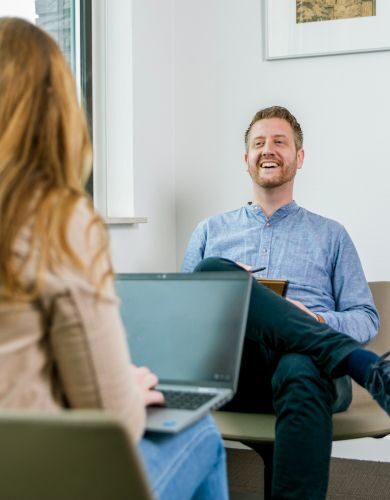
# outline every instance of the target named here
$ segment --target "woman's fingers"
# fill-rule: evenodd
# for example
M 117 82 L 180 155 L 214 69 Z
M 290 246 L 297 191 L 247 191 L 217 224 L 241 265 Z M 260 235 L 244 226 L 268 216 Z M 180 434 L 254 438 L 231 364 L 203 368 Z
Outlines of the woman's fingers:
M 134 377 L 143 394 L 144 400 L 146 406 L 154 404 L 164 404 L 164 397 L 162 393 L 153 389 L 158 383 L 158 379 L 157 375 L 152 372 L 149 368 L 145 367 L 138 367 L 134 365 L 131 365 L 131 370 Z
M 162 405 L 164 402 L 164 397 L 162 393 L 158 391 L 154 390 L 147 390 L 145 394 L 145 404 L 146 406 L 153 405 Z

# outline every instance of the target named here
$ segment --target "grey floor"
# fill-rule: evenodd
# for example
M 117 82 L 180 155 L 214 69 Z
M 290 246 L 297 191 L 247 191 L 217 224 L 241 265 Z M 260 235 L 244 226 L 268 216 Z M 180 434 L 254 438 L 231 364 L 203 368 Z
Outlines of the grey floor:
M 227 451 L 227 461 L 229 484 L 229 489 L 231 500 L 256 500 L 263 499 L 263 463 L 259 455 L 251 450 L 229 449 Z
M 230 500 L 257 500 L 262 499 L 264 498 L 262 494 L 261 495 L 257 494 L 246 493 L 242 493 L 232 492 L 234 493 L 230 493 Z
M 354 460 L 338 458 L 332 458 L 331 462 L 329 486 L 327 500 L 390 500 L 390 463 L 361 460 Z M 231 500 L 263 500 L 263 464 L 261 458 L 252 450 L 227 449 L 227 458 L 229 482 L 229 488 Z

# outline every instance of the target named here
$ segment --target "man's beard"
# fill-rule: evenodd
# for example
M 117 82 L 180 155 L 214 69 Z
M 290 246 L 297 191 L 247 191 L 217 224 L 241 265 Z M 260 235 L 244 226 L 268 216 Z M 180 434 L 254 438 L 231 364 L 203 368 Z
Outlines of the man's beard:
M 254 173 L 252 173 L 252 169 L 249 169 L 249 172 L 253 181 L 261 187 L 268 188 L 274 188 L 279 187 L 293 180 L 296 174 L 297 168 L 297 163 L 295 162 L 287 167 L 282 163 L 278 166 L 268 170 L 277 170 L 279 175 L 273 175 L 268 178 L 267 176 L 263 176 L 262 171 L 266 169 L 260 166 L 260 162 L 259 162 Z

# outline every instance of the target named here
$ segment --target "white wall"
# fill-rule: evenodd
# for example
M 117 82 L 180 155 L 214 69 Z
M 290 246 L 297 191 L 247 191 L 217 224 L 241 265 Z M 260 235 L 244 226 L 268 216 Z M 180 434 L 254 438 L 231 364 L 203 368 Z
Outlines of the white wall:
M 305 136 L 306 162 L 297 179 L 295 197 L 298 203 L 313 211 L 338 220 L 346 226 L 356 244 L 369 280 L 390 280 L 390 234 L 388 220 L 390 212 L 389 190 L 390 180 L 390 161 L 388 151 L 390 140 L 390 51 L 383 52 L 294 59 L 281 61 L 263 61 L 261 0 L 175 0 L 175 131 L 177 263 L 179 267 L 187 240 L 195 224 L 206 216 L 239 206 L 250 198 L 250 184 L 242 162 L 243 144 L 242 136 L 255 111 L 265 106 L 276 104 L 287 106 L 301 122 Z
M 174 34 L 173 21 L 173 0 L 133 0 L 133 26 L 127 29 L 133 29 L 134 102 L 134 140 L 135 216 L 146 216 L 149 223 L 136 225 L 110 228 L 111 242 L 115 270 L 119 272 L 156 271 L 174 271 L 176 267 L 176 246 L 174 168 L 174 98 L 173 47 Z M 117 56 L 122 58 L 124 65 L 128 60 L 125 52 Z M 125 19 L 118 19 L 118 23 L 129 22 Z
M 206 216 L 239 206 L 250 198 L 250 184 L 242 161 L 243 133 L 255 111 L 264 106 L 278 104 L 287 106 L 301 122 L 305 136 L 306 162 L 297 179 L 295 197 L 298 203 L 309 209 L 340 221 L 346 226 L 356 244 L 369 280 L 390 279 L 390 237 L 388 228 L 390 169 L 387 146 L 390 141 L 390 51 L 275 61 L 263 61 L 261 0 L 133 0 L 134 118 L 135 216 L 148 216 L 148 224 L 111 228 L 112 246 L 116 271 L 173 271 L 179 268 L 186 243 L 196 223 Z

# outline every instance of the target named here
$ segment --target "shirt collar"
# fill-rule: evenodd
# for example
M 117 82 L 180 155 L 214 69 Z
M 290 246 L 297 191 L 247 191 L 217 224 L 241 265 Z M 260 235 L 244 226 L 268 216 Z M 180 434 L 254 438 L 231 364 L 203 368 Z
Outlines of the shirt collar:
M 247 211 L 258 217 L 264 221 L 269 222 L 275 222 L 284 218 L 289 215 L 297 212 L 300 208 L 294 200 L 293 201 L 281 207 L 273 213 L 271 217 L 267 218 L 262 209 L 259 205 L 253 204 L 250 202 L 246 205 Z

